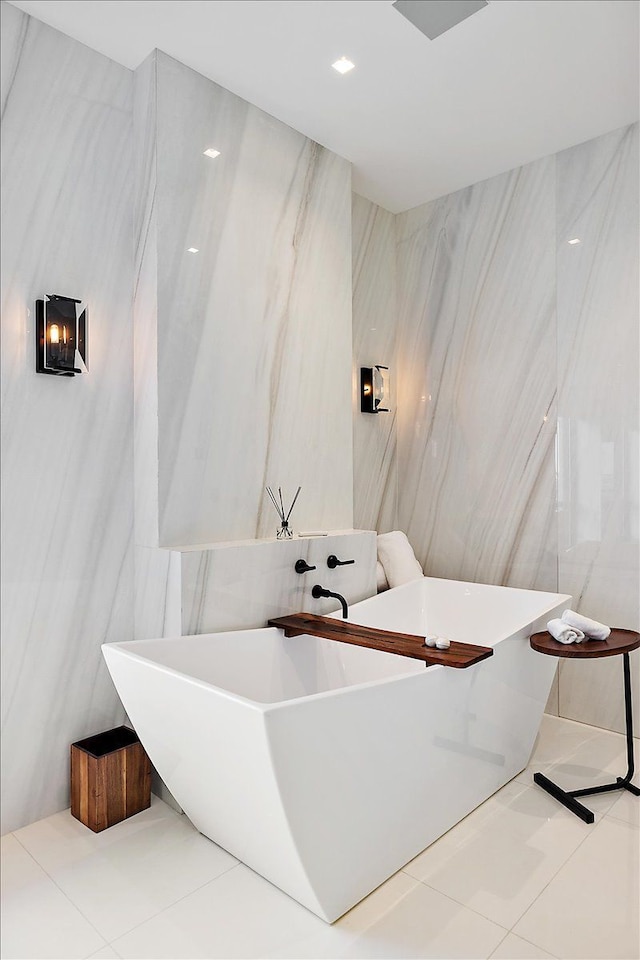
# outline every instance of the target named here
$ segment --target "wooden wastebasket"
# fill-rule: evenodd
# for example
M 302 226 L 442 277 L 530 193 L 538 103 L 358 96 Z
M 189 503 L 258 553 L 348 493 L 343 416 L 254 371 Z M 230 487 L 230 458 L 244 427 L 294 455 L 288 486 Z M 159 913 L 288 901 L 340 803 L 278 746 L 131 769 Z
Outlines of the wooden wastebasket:
M 94 832 L 99 832 L 149 807 L 151 783 L 151 765 L 136 733 L 128 727 L 122 726 L 71 744 L 71 814 Z

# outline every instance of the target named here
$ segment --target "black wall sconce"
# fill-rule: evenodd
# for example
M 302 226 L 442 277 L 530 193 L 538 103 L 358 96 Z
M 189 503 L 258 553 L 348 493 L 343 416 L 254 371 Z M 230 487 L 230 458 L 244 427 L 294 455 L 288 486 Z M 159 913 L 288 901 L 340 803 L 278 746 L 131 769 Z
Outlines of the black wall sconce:
M 87 373 L 87 324 L 88 312 L 82 301 L 57 295 L 46 295 L 47 300 L 36 300 L 36 372 L 45 374 L 72 377 L 77 373 Z
M 360 388 L 361 412 L 370 413 L 389 412 L 390 387 L 389 382 L 389 367 L 381 365 L 376 365 L 372 367 L 362 367 L 360 372 L 361 376 Z

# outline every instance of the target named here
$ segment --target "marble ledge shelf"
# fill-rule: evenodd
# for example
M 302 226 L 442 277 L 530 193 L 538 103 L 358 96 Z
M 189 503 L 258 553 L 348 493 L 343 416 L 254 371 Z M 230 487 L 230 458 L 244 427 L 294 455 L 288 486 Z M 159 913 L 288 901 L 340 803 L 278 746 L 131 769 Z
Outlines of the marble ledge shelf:
M 275 536 L 266 538 L 226 541 L 219 541 L 207 543 L 182 545 L 160 545 L 155 549 L 171 551 L 176 553 L 199 552 L 235 547 L 248 546 L 252 547 L 275 543 L 289 543 L 298 541 L 315 540 L 341 536 L 369 533 L 376 533 L 376 531 L 357 529 L 345 529 L 341 530 L 330 530 L 319 533 L 313 533 L 298 534 L 294 532 L 294 537 L 287 539 L 279 539 Z

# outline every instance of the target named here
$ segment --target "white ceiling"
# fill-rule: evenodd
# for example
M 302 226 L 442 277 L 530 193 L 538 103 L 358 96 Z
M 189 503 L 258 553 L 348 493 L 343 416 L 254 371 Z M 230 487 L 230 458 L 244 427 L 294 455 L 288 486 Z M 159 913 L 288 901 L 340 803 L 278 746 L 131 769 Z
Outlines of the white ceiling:
M 497 0 L 432 42 L 392 8 L 391 0 L 13 0 L 13 4 L 132 69 L 157 47 L 353 162 L 354 189 L 395 213 L 629 123 L 638 119 L 638 0 Z M 343 77 L 330 68 L 331 63 L 345 54 L 357 67 Z

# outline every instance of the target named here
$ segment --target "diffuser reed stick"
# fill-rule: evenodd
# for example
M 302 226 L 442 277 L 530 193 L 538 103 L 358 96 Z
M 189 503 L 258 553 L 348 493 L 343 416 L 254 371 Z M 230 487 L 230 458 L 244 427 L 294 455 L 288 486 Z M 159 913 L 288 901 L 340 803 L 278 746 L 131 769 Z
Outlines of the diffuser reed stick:
M 288 510 L 285 509 L 282 489 L 279 485 L 278 490 L 279 503 L 271 487 L 267 486 L 266 491 L 280 519 L 280 525 L 276 532 L 277 539 L 289 539 L 293 538 L 293 531 L 289 526 L 289 520 L 301 490 L 301 486 L 299 486 Z

